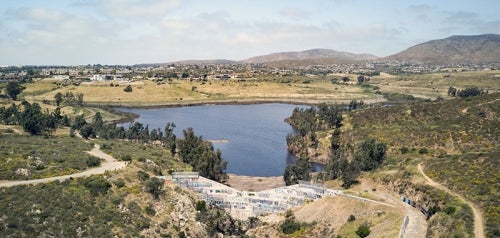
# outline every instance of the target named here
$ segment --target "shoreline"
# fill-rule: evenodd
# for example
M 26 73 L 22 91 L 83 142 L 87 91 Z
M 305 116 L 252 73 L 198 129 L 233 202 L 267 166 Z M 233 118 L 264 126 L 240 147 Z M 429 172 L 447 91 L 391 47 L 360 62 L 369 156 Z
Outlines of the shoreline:
M 352 99 L 330 101 L 326 101 L 319 99 L 300 99 L 294 100 L 272 99 L 265 99 L 261 100 L 251 99 L 243 99 L 239 100 L 225 100 L 203 101 L 196 101 L 174 102 L 163 102 L 141 103 L 125 103 L 123 104 L 107 102 L 85 103 L 85 106 L 94 107 L 108 108 L 112 108 L 116 110 L 116 108 L 139 109 L 151 109 L 172 108 L 196 106 L 221 105 L 244 105 L 267 104 L 271 104 L 275 103 L 279 104 L 302 105 L 312 106 L 324 103 L 330 105 L 337 105 L 348 104 Z M 385 102 L 386 100 L 382 98 L 363 100 L 366 104 L 373 104 Z

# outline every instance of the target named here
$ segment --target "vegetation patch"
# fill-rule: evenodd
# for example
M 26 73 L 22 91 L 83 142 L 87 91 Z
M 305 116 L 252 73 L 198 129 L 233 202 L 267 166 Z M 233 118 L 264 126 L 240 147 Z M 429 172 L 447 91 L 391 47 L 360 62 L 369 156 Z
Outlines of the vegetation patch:
M 92 159 L 88 160 L 89 156 L 86 152 L 92 150 L 92 145 L 78 138 L 62 137 L 21 136 L 19 135 L 6 135 L 0 134 L 0 179 L 11 180 L 37 179 L 74 173 L 94 166 L 99 162 Z

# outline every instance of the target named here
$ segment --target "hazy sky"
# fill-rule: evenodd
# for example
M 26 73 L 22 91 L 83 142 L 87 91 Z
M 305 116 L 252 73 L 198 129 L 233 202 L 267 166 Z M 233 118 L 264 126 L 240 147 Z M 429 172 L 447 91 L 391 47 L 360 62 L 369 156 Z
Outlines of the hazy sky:
M 298 51 L 316 48 L 324 48 L 355 53 L 368 53 L 383 57 L 394 54 L 415 44 L 434 39 L 445 38 L 452 35 L 467 35 L 491 33 L 500 34 L 500 0 L 441 0 L 437 1 L 395 0 L 188 0 L 2 0 L 0 4 L 0 65 L 38 64 L 49 65 L 157 63 L 188 59 L 226 59 L 239 60 L 259 55 L 285 51 Z

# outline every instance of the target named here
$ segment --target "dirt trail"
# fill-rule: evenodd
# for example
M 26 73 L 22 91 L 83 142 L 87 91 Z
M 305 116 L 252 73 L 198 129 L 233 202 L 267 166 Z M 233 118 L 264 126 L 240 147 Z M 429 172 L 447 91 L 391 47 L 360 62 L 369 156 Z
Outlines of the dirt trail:
M 108 171 L 114 170 L 121 169 L 126 167 L 126 162 L 117 161 L 116 159 L 100 150 L 100 146 L 96 143 L 91 151 L 87 151 L 87 153 L 93 156 L 98 157 L 106 161 L 102 162 L 100 167 L 93 168 L 77 173 L 66 175 L 46 178 L 40 179 L 29 180 L 13 181 L 0 181 L 0 187 L 8 187 L 20 185 L 33 184 L 44 183 L 54 181 L 61 181 L 72 178 L 81 177 L 85 177 L 96 174 L 102 174 Z
M 418 168 L 419 172 L 423 175 L 429 185 L 445 191 L 450 194 L 457 197 L 465 203 L 469 205 L 471 208 L 473 212 L 474 220 L 474 233 L 476 238 L 485 238 L 483 220 L 482 215 L 478 207 L 477 206 L 460 195 L 452 191 L 446 187 L 434 181 L 430 178 L 423 172 L 422 163 L 420 163 L 419 165 L 418 163 Z

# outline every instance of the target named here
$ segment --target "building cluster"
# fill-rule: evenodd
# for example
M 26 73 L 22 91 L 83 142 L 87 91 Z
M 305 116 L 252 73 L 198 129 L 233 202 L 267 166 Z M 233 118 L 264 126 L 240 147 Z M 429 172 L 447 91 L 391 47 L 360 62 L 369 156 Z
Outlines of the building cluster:
M 163 80 L 180 79 L 199 80 L 218 79 L 222 80 L 256 78 L 260 76 L 308 76 L 312 77 L 333 74 L 355 74 L 372 76 L 384 72 L 392 74 L 413 74 L 437 72 L 472 71 L 490 69 L 496 69 L 500 67 L 499 63 L 478 64 L 436 65 L 429 65 L 401 62 L 370 62 L 361 64 L 332 64 L 286 67 L 269 66 L 263 63 L 255 64 L 159 64 L 124 66 L 120 65 L 92 65 L 70 66 L 0 66 L 0 80 L 19 80 L 43 78 L 51 78 L 63 80 L 92 81 L 132 81 L 145 79 L 162 81 Z

